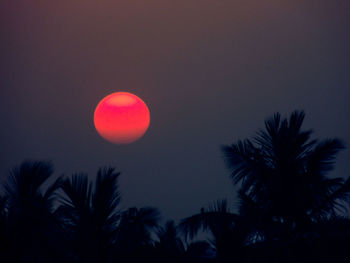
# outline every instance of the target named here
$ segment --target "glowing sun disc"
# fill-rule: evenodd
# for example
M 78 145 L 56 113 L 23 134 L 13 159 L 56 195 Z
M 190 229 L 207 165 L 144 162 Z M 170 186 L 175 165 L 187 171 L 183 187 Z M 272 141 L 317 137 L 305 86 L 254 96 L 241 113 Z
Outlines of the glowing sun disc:
M 94 113 L 94 124 L 97 131 L 101 137 L 110 142 L 117 144 L 126 144 L 134 142 L 142 137 L 148 129 L 150 122 L 150 112 L 145 102 L 135 95 L 127 92 L 117 92 L 109 95 L 102 99 L 97 106 Z

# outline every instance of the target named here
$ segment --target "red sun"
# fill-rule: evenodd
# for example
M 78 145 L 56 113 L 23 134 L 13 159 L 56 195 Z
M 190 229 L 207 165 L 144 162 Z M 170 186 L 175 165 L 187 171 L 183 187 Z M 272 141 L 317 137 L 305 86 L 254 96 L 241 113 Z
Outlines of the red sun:
M 133 94 L 126 92 L 117 92 L 109 95 L 102 99 L 97 106 L 94 113 L 94 124 L 97 131 L 103 138 L 110 142 L 117 144 L 126 144 L 131 143 L 141 138 L 149 127 L 150 121 L 150 114 L 147 106 L 140 98 Z

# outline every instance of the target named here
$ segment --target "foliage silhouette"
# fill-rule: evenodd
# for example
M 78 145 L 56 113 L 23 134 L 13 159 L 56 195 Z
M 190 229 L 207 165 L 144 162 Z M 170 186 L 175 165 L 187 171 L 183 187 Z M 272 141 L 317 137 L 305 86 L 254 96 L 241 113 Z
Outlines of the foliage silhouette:
M 244 246 L 249 236 L 247 230 L 249 230 L 240 216 L 231 212 L 228 207 L 226 200 L 220 200 L 210 206 L 206 209 L 202 208 L 200 213 L 184 219 L 181 221 L 180 226 L 185 236 L 191 239 L 201 230 L 208 231 L 212 234 L 213 238 L 210 242 L 215 249 L 218 261 L 222 262 L 231 255 L 233 249 L 235 252 L 235 257 L 239 258 L 243 256 Z
M 211 248 L 209 243 L 205 241 L 197 241 L 185 244 L 185 242 L 181 239 L 179 229 L 175 224 L 173 220 L 168 220 L 163 228 L 161 226 L 157 232 L 157 236 L 159 241 L 155 242 L 155 247 L 157 251 L 159 262 L 207 262 Z
M 119 262 L 168 263 L 183 262 L 199 263 L 220 262 L 268 263 L 281 262 L 348 262 L 350 258 L 350 220 L 346 213 L 350 195 L 350 180 L 339 177 L 326 177 L 333 169 L 337 154 L 345 147 L 339 139 L 316 140 L 311 138 L 312 130 L 301 130 L 305 115 L 302 111 L 294 111 L 289 118 L 282 118 L 279 112 L 265 122 L 265 129 L 260 131 L 251 139 L 241 140 L 234 144 L 221 147 L 234 184 L 238 184 L 238 210 L 234 213 L 225 200 L 221 200 L 193 215 L 181 220 L 179 226 L 170 220 L 163 227 L 159 226 L 160 212 L 154 207 L 120 209 L 121 197 L 118 184 L 119 172 L 112 168 L 101 168 L 93 181 L 85 174 L 77 174 L 63 178 L 53 177 L 53 165 L 49 162 L 24 162 L 13 169 L 3 187 L 4 191 L 0 196 L 0 251 L 3 262 L 66 262 L 99 262 L 106 263 Z M 199 231 L 211 232 L 211 237 L 208 241 L 193 241 Z
M 303 112 L 294 111 L 289 119 L 281 119 L 280 114 L 275 114 L 273 118 L 265 121 L 265 130 L 261 130 L 252 140 L 239 141 L 235 144 L 223 147 L 224 156 L 231 172 L 231 176 L 235 184 L 241 183 L 239 194 L 241 201 L 240 214 L 255 214 L 252 210 L 257 209 L 260 215 L 269 218 L 285 230 L 284 234 L 289 235 L 307 231 L 312 222 L 331 217 L 342 211 L 344 207 L 344 201 L 348 201 L 350 190 L 350 181 L 342 178 L 327 178 L 326 174 L 333 169 L 335 157 L 340 150 L 344 149 L 343 143 L 337 139 L 328 139 L 323 141 L 311 140 L 311 130 L 303 131 L 301 127 L 305 116 Z
M 159 241 L 155 243 L 155 247 L 158 249 L 160 254 L 165 258 L 167 258 L 167 261 L 171 261 L 168 259 L 176 259 L 180 258 L 184 255 L 185 251 L 185 247 L 183 242 L 179 236 L 178 230 L 173 220 L 170 220 L 166 222 L 165 227 L 161 228 L 157 231 L 157 236 L 159 240 Z
M 120 193 L 119 195 L 117 180 L 120 174 L 116 172 L 111 168 L 105 168 L 98 171 L 95 183 L 90 182 L 87 175 L 81 174 L 76 174 L 69 178 L 64 180 L 62 184 L 62 189 L 64 194 L 61 198 L 61 206 L 57 209 L 56 214 L 61 220 L 63 226 L 70 235 L 75 256 L 79 262 L 107 262 L 110 260 L 119 218 L 119 212 L 118 207 L 120 200 Z
M 7 255 L 13 257 L 11 262 L 29 262 L 46 261 L 55 262 L 63 259 L 59 252 L 54 248 L 62 244 L 62 237 L 59 225 L 52 214 L 55 194 L 61 183 L 61 178 L 57 179 L 46 191 L 43 191 L 43 184 L 51 178 L 53 171 L 53 165 L 49 162 L 24 162 L 18 167 L 14 168 L 11 172 L 7 182 L 4 186 L 6 199 L 7 234 L 9 247 Z
M 156 208 L 149 207 L 139 208 L 133 207 L 122 212 L 120 222 L 118 229 L 116 242 L 118 253 L 124 257 L 129 258 L 131 254 L 135 257 L 134 260 L 140 257 L 144 257 L 143 253 L 144 253 L 146 249 L 151 247 L 153 243 L 151 236 L 152 230 L 155 230 L 158 226 L 158 222 L 160 218 L 159 212 Z

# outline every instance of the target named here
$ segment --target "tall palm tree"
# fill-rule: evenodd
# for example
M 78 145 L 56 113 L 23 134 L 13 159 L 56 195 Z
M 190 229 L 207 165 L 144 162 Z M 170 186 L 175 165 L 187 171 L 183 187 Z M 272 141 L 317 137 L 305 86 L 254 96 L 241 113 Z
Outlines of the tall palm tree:
M 62 184 L 63 193 L 61 197 L 61 205 L 57 210 L 56 214 L 61 220 L 62 224 L 71 237 L 71 241 L 74 248 L 74 254 L 78 262 L 109 262 L 119 219 L 119 213 L 118 206 L 120 202 L 120 195 L 117 180 L 120 174 L 112 168 L 105 168 L 99 170 L 94 184 L 90 182 L 87 175 L 81 174 L 76 174 L 69 178 L 64 180 Z
M 15 167 L 11 172 L 7 182 L 4 186 L 5 190 L 7 222 L 11 257 L 13 262 L 55 262 L 61 259 L 61 251 L 57 251 L 58 243 L 60 236 L 59 234 L 60 230 L 56 221 L 52 214 L 54 207 L 54 199 L 56 191 L 60 185 L 60 179 L 55 180 L 45 191 L 43 186 L 51 177 L 53 173 L 53 165 L 49 162 L 23 162 L 19 167 Z M 57 239 L 52 238 L 52 234 L 57 234 Z
M 302 126 L 305 115 L 303 111 L 294 111 L 289 118 L 281 119 L 279 112 L 265 122 L 265 130 L 260 130 L 252 140 L 239 141 L 233 145 L 223 147 L 224 156 L 234 183 L 241 183 L 240 197 L 243 201 L 240 208 L 242 213 L 250 214 L 259 212 L 263 217 L 272 219 L 281 229 L 285 229 L 284 233 L 287 237 L 293 232 L 308 231 L 312 222 L 329 217 L 338 213 L 342 210 L 344 201 L 350 196 L 350 180 L 341 178 L 329 178 L 325 176 L 334 168 L 334 161 L 338 152 L 345 147 L 339 139 L 330 139 L 319 141 L 311 139 L 312 130 L 302 130 Z

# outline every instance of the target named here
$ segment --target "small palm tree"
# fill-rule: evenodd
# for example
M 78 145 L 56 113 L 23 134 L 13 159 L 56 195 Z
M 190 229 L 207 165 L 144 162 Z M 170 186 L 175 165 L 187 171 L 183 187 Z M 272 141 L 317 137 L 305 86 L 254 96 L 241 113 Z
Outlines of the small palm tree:
M 162 261 L 171 262 L 176 262 L 180 260 L 184 255 L 185 251 L 185 247 L 183 242 L 178 235 L 178 230 L 173 220 L 170 220 L 166 222 L 165 226 L 160 228 L 157 232 L 157 236 L 159 240 L 155 243 L 155 247 L 160 255 Z
M 240 216 L 231 212 L 228 207 L 226 200 L 218 201 L 207 209 L 202 208 L 200 213 L 184 219 L 180 222 L 180 227 L 186 238 L 192 239 L 200 230 L 209 231 L 212 235 L 214 239 L 210 242 L 216 251 L 216 255 L 218 262 L 225 262 L 225 260 L 230 259 L 232 255 L 232 250 L 236 251 L 235 256 L 236 260 L 243 252 L 245 243 L 248 242 L 249 234 L 251 231 L 244 222 Z
M 112 168 L 99 169 L 96 179 L 95 184 L 89 181 L 88 176 L 83 174 L 76 174 L 69 178 L 64 180 L 62 184 L 63 195 L 61 197 L 61 205 L 57 210 L 56 214 L 69 235 L 74 248 L 74 253 L 79 262 L 107 262 L 111 257 L 111 250 L 113 246 L 119 218 L 119 213 L 118 206 L 120 201 L 120 197 L 117 180 L 120 174 Z
M 122 212 L 120 221 L 117 232 L 116 239 L 116 255 L 117 259 L 128 262 L 133 261 L 144 260 L 150 260 L 151 255 L 148 253 L 152 251 L 153 243 L 152 234 L 154 230 L 158 228 L 158 222 L 160 218 L 160 213 L 156 208 L 150 207 L 146 207 L 140 208 L 132 207 Z
M 172 220 L 166 222 L 164 227 L 160 228 L 157 234 L 159 241 L 155 243 L 155 247 L 158 253 L 159 257 L 159 262 L 192 262 L 190 263 L 199 262 L 208 262 L 207 259 L 211 257 L 210 252 L 211 248 L 209 243 L 205 241 L 196 241 L 188 243 L 184 243 L 182 239 L 179 236 L 179 229 Z
M 151 234 L 153 230 L 157 228 L 160 217 L 159 211 L 155 208 L 151 207 L 144 207 L 139 209 L 135 207 L 133 207 L 126 210 L 122 213 L 118 231 L 118 243 L 121 247 L 125 245 L 131 247 L 147 245 L 151 244 L 152 242 Z M 126 244 L 130 242 L 134 245 L 128 245 Z
M 240 208 L 242 213 L 260 215 L 275 222 L 287 237 L 292 233 L 303 232 L 310 228 L 310 224 L 315 221 L 333 216 L 341 211 L 344 202 L 350 195 L 350 181 L 342 178 L 326 178 L 327 173 L 333 169 L 335 158 L 338 152 L 345 147 L 339 139 L 330 139 L 319 141 L 310 139 L 312 130 L 302 130 L 302 124 L 305 116 L 304 112 L 294 111 L 289 119 L 282 119 L 279 113 L 265 122 L 265 130 L 260 130 L 252 140 L 244 140 L 223 148 L 224 155 L 234 183 L 241 183 L 240 197 L 243 201 Z
M 5 192 L 6 205 L 7 232 L 9 237 L 10 252 L 14 262 L 45 262 L 49 261 L 54 262 L 61 258 L 60 253 L 57 248 L 59 244 L 60 236 L 55 239 L 47 233 L 59 233 L 60 229 L 52 213 L 54 209 L 54 199 L 56 191 L 59 187 L 61 182 L 59 178 L 44 191 L 43 186 L 52 176 L 53 172 L 53 165 L 49 162 L 23 162 L 19 167 L 15 167 L 11 172 L 7 182 L 4 186 Z M 4 211 L 2 211 L 2 218 L 4 218 Z

